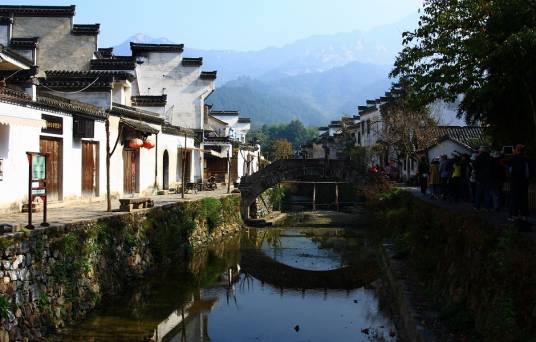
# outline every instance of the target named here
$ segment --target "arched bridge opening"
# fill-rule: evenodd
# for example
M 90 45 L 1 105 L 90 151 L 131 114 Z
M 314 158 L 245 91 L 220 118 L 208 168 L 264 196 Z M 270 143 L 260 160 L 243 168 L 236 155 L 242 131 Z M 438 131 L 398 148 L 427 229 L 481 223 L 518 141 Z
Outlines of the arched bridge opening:
M 259 171 L 249 176 L 242 177 L 239 187 L 241 194 L 241 215 L 244 220 L 250 220 L 250 207 L 263 192 L 284 182 L 307 183 L 314 184 L 319 183 L 330 183 L 335 185 L 337 194 L 341 184 L 358 183 L 363 181 L 363 175 L 353 168 L 350 162 L 346 160 L 302 159 L 288 159 L 275 161 Z M 313 195 L 316 196 L 316 187 L 313 185 Z

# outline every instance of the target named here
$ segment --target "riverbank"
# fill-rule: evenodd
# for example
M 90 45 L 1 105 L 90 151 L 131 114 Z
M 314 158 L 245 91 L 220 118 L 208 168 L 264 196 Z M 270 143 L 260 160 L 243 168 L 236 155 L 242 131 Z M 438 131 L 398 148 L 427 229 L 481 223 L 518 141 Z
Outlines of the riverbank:
M 410 292 L 415 293 L 421 303 L 432 303 L 437 313 L 428 315 L 430 319 L 421 318 L 418 323 L 424 324 L 424 328 L 434 330 L 434 322 L 440 322 L 447 327 L 448 333 L 440 332 L 437 340 L 464 341 L 532 341 L 536 335 L 535 315 L 536 309 L 536 273 L 535 246 L 532 240 L 512 226 L 496 226 L 479 216 L 460 213 L 454 214 L 450 211 L 419 200 L 406 191 L 396 190 L 384 194 L 368 204 L 374 213 L 378 238 L 393 242 L 390 258 L 402 263 L 407 270 L 404 278 L 415 282 L 418 286 L 414 288 L 404 288 L 406 295 Z M 425 307 L 421 307 L 421 311 L 432 311 Z
M 1 256 L 0 309 L 1 323 L 0 340 L 6 341 L 43 339 L 46 335 L 71 323 L 82 319 L 106 298 L 120 293 L 127 283 L 154 271 L 161 265 L 166 264 L 193 248 L 238 232 L 241 226 L 239 214 L 240 197 L 232 195 L 219 198 L 206 198 L 195 201 L 166 203 L 154 208 L 140 210 L 130 213 L 112 213 L 93 219 L 54 225 L 48 228 L 19 232 L 0 237 L 0 248 Z

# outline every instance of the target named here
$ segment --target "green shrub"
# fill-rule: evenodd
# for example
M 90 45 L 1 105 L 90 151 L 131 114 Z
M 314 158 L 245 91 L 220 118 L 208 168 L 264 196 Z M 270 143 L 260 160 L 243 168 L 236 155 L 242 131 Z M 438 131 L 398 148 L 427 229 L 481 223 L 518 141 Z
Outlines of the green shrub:
M 8 319 L 9 317 L 10 307 L 10 303 L 7 298 L 1 295 L 0 296 L 0 317 L 3 319 Z
M 206 220 L 207 226 L 210 233 L 216 228 L 221 225 L 223 221 L 222 212 L 222 204 L 219 199 L 209 198 L 205 198 L 201 200 L 201 212 L 202 218 Z

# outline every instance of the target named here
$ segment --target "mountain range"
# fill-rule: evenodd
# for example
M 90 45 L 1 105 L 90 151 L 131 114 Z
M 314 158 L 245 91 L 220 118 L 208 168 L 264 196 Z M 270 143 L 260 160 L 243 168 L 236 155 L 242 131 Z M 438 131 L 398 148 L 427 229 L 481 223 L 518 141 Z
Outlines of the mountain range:
M 297 118 L 310 125 L 322 125 L 338 117 L 343 113 L 354 114 L 358 105 L 364 104 L 367 99 L 373 99 L 383 95 L 389 88 L 392 81 L 387 77 L 397 53 L 401 48 L 401 33 L 417 25 L 418 17 L 416 13 L 399 22 L 370 30 L 308 37 L 281 47 L 272 47 L 257 51 L 233 51 L 205 50 L 185 47 L 185 56 L 192 57 L 203 56 L 203 70 L 218 70 L 217 90 L 206 100 L 217 110 L 240 110 L 243 115 L 251 117 L 256 124 L 284 122 Z M 155 38 L 142 34 L 137 34 L 114 48 L 115 54 L 130 54 L 129 42 L 160 43 L 173 43 L 165 37 Z

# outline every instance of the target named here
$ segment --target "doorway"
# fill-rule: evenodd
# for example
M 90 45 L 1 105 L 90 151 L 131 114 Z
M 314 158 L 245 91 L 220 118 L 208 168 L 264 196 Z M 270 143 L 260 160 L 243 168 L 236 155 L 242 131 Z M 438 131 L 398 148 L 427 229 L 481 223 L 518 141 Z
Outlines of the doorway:
M 123 188 L 124 194 L 130 194 L 139 193 L 139 150 L 123 149 L 123 165 L 124 177 L 123 181 L 124 189 Z
M 82 141 L 82 195 L 90 197 L 94 196 L 97 197 L 99 196 L 99 143 L 97 142 Z
M 167 150 L 165 150 L 163 156 L 163 190 L 169 190 L 169 155 Z
M 47 187 L 47 201 L 61 201 L 63 196 L 62 187 L 62 173 L 63 175 L 62 159 L 63 151 L 61 138 L 57 138 L 42 136 L 40 138 L 40 153 L 47 153 L 48 155 L 46 165 Z

